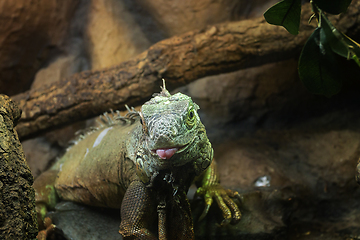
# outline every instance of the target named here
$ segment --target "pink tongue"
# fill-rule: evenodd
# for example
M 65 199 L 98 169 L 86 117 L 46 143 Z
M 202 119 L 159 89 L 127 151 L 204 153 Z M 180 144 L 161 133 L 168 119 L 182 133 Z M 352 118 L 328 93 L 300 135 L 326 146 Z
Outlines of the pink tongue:
M 162 159 L 168 159 L 172 157 L 178 149 L 179 148 L 166 148 L 164 149 L 157 149 L 156 152 L 158 156 Z

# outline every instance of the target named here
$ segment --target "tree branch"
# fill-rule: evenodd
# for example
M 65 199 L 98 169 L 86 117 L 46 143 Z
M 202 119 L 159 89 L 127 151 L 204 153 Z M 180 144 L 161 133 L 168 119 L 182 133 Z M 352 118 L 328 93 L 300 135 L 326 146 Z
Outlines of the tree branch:
M 95 116 L 110 109 L 122 109 L 125 104 L 132 105 L 140 104 L 149 98 L 154 92 L 158 92 L 161 85 L 161 78 L 165 78 L 169 89 L 183 85 L 202 77 L 218 74 L 297 57 L 306 41 L 314 29 L 314 23 L 312 27 L 307 22 L 311 14 L 310 6 L 308 4 L 303 6 L 300 34 L 294 36 L 288 33 L 284 28 L 268 24 L 263 18 L 220 24 L 206 28 L 205 30 L 193 31 L 158 42 L 137 57 L 110 68 L 100 70 L 83 72 L 41 89 L 31 90 L 13 97 L 23 111 L 22 117 L 17 126 L 17 130 L 21 139 L 28 138 L 50 129 Z M 352 36 L 359 32 L 359 21 L 360 0 L 355 0 L 350 6 L 347 12 L 339 17 L 330 18 L 336 27 Z

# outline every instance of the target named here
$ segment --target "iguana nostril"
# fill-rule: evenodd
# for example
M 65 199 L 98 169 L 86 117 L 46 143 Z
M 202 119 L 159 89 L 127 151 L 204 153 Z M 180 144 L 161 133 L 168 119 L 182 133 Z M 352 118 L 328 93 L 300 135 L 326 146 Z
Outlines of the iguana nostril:
M 178 135 L 178 131 L 176 126 L 173 126 L 171 130 L 171 131 L 172 136 L 177 136 Z

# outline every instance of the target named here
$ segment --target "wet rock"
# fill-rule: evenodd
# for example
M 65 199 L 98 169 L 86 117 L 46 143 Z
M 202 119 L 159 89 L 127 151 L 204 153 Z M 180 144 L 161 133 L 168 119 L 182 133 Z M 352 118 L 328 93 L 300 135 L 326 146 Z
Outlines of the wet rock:
M 56 212 L 50 212 L 49 215 L 58 228 L 62 230 L 64 235 L 67 239 L 80 240 L 123 239 L 119 233 L 120 217 L 120 210 L 92 207 L 86 206 L 72 202 L 61 202 L 56 207 Z

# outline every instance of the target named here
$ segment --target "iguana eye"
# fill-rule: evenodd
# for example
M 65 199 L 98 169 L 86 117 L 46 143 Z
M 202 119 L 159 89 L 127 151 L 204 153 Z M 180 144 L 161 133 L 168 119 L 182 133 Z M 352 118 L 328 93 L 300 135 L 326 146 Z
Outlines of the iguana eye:
M 194 115 L 194 111 L 190 111 L 189 114 L 189 119 L 193 119 Z
M 191 128 L 192 127 L 194 126 L 196 117 L 195 118 L 195 114 L 196 116 L 195 111 L 193 107 L 190 107 L 188 111 L 186 122 L 187 126 Z

